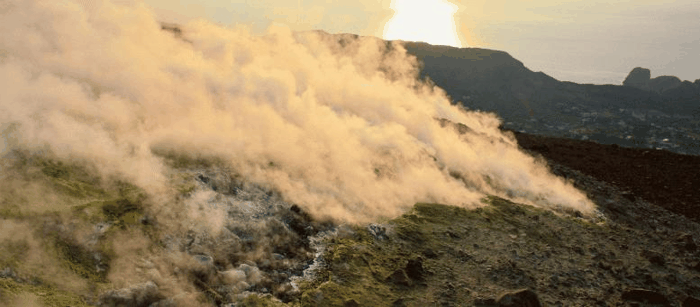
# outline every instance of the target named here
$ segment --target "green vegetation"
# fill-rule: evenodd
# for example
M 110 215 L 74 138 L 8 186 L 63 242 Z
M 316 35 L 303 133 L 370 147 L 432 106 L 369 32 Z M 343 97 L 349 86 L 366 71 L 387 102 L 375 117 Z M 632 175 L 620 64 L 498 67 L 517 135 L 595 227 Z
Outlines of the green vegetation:
M 511 262 L 500 258 L 511 256 L 488 251 L 501 249 L 509 245 L 515 254 L 536 253 L 549 250 L 570 250 L 573 243 L 562 239 L 568 232 L 591 231 L 602 231 L 601 227 L 579 219 L 558 216 L 549 211 L 515 203 L 496 197 L 482 199 L 486 206 L 475 209 L 468 209 L 438 204 L 418 203 L 402 216 L 387 222 L 384 226 L 354 227 L 351 232 L 330 239 L 323 257 L 324 263 L 313 281 L 301 285 L 301 306 L 389 306 L 393 305 L 422 306 L 441 302 L 450 305 L 466 304 L 474 299 L 470 291 L 449 291 L 457 284 L 469 287 L 481 286 L 481 280 L 495 273 L 507 275 L 520 276 L 512 285 L 502 281 L 503 288 L 487 289 L 487 291 L 502 291 L 509 286 L 514 288 L 528 285 L 534 278 Z M 571 225 L 571 220 L 580 220 L 573 229 L 564 230 L 563 225 Z M 558 233 L 551 229 L 562 229 Z
M 17 301 L 20 296 L 24 294 L 29 294 L 44 306 L 53 307 L 62 307 L 69 306 L 73 307 L 90 306 L 86 301 L 79 296 L 69 292 L 57 290 L 53 287 L 41 284 L 37 284 L 19 283 L 9 278 L 0 278 L 0 305 L 4 304 L 21 303 Z
M 483 198 L 483 208 L 468 209 L 438 204 L 420 203 L 398 218 L 380 221 L 383 225 L 343 226 L 337 235 L 329 238 L 320 265 L 312 279 L 299 283 L 299 296 L 287 305 L 296 306 L 423 306 L 436 303 L 454 305 L 458 302 L 472 302 L 475 297 L 472 291 L 450 291 L 456 287 L 480 287 L 480 293 L 493 293 L 507 289 L 531 286 L 538 277 L 537 270 L 526 271 L 527 261 L 517 263 L 501 252 L 506 249 L 516 255 L 532 254 L 545 260 L 538 253 L 568 253 L 582 244 L 579 238 L 586 233 L 605 234 L 606 228 L 580 219 L 555 214 L 550 211 L 513 203 L 497 197 Z M 112 264 L 116 266 L 113 242 L 118 234 L 137 229 L 149 237 L 156 231 L 152 225 L 144 222 L 148 199 L 144 191 L 131 184 L 117 180 L 107 182 L 91 174 L 89 167 L 50 159 L 28 156 L 19 160 L 12 177 L 0 184 L 0 191 L 9 191 L 0 196 L 0 214 L 2 218 L 14 220 L 27 233 L 27 238 L 0 237 L 0 269 L 10 268 L 23 279 L 0 279 L 1 298 L 9 304 L 24 296 L 43 302 L 48 306 L 84 306 L 81 295 L 93 295 L 110 286 L 107 277 Z M 185 167 L 211 165 L 215 160 L 172 155 L 167 157 L 174 166 Z M 286 305 L 270 296 L 249 295 L 239 303 L 244 306 L 282 306 Z M 197 186 L 183 174 L 173 175 L 170 183 L 182 196 L 192 192 Z M 69 292 L 61 287 L 61 278 L 68 278 L 97 287 Z M 60 278 L 27 270 L 49 264 L 53 272 L 59 272 Z M 47 258 L 31 265 L 25 263 L 38 248 Z M 569 256 L 572 262 L 591 261 L 575 255 Z M 45 203 L 46 207 L 31 205 Z
M 5 239 L 5 240 L 0 241 L 0 269 L 7 267 L 12 267 L 16 266 L 19 262 L 27 256 L 30 250 L 29 244 L 24 240 Z
M 214 166 L 223 164 L 220 158 L 213 156 L 208 156 L 197 154 L 191 154 L 180 152 L 171 149 L 155 148 L 151 151 L 156 155 L 164 159 L 167 165 L 175 169 L 200 168 L 209 168 Z
M 85 247 L 75 242 L 71 242 L 70 239 L 60 239 L 56 238 L 54 242 L 60 258 L 65 259 L 64 263 L 67 267 L 69 269 L 80 277 L 90 280 L 92 282 L 107 282 L 106 278 L 108 271 L 109 256 L 98 251 L 92 251 Z
M 271 295 L 259 296 L 255 294 L 251 294 L 237 304 L 240 306 L 247 307 L 282 307 L 287 305 L 273 298 Z
M 0 278 L 0 297 L 6 301 L 0 303 L 17 304 L 14 300 L 31 299 L 49 306 L 83 306 L 87 305 L 79 296 L 88 293 L 94 293 L 106 285 L 111 262 L 115 256 L 111 243 L 116 233 L 131 227 L 153 228 L 140 222 L 145 214 L 147 197 L 143 190 L 124 181 L 114 180 L 107 182 L 103 180 L 87 165 L 53 159 L 19 152 L 8 169 L 8 176 L 0 184 L 0 218 L 8 221 L 9 229 L 25 237 L 0 237 L 0 270 L 9 269 L 23 278 Z M 81 286 L 73 286 L 69 290 L 56 288 L 67 283 L 90 285 L 90 289 L 84 289 L 74 292 Z M 56 272 L 55 276 L 48 272 Z

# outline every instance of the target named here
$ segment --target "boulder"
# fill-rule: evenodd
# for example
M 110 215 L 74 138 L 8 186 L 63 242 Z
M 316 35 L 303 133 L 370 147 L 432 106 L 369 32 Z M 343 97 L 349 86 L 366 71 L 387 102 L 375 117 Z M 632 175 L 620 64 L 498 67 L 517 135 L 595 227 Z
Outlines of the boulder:
M 161 302 L 164 298 L 159 292 L 158 286 L 154 283 L 150 281 L 142 284 L 138 284 L 131 287 L 122 289 L 109 291 L 102 295 L 97 306 L 141 306 L 145 307 L 153 304 L 168 305 Z
M 664 306 L 670 306 L 669 300 L 662 294 L 655 291 L 644 289 L 631 289 L 622 293 L 622 299 L 627 301 L 631 301 Z
M 665 258 L 661 253 L 655 251 L 649 250 L 643 250 L 641 254 L 644 258 L 645 258 L 651 263 L 657 265 L 662 266 L 666 263 Z
M 396 269 L 391 275 L 386 278 L 386 282 L 390 282 L 401 286 L 410 286 L 413 284 L 412 283 L 410 279 L 407 275 L 405 271 L 401 269 Z
M 536 293 L 528 289 L 521 289 L 523 290 L 518 290 L 501 295 L 497 301 L 499 307 L 538 307 L 542 306 Z
M 406 266 L 405 271 L 408 277 L 414 280 L 415 280 L 419 281 L 424 279 L 426 272 L 423 267 L 423 261 L 421 257 L 417 257 L 417 258 L 409 260 Z

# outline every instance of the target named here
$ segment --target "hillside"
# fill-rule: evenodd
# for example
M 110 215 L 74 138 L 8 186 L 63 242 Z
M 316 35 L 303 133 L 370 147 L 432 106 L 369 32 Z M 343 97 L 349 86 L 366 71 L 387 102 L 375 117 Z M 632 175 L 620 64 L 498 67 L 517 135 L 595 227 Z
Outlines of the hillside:
M 497 114 L 472 110 L 454 102 L 434 83 L 420 78 L 422 62 L 397 43 L 359 36 L 294 31 L 274 26 L 263 36 L 252 35 L 245 27 L 225 28 L 200 19 L 184 25 L 160 24 L 146 7 L 133 2 L 64 0 L 59 5 L 40 0 L 9 0 L 0 12 L 0 32 L 15 34 L 0 39 L 0 169 L 0 306 L 19 306 L 473 306 L 695 306 L 700 298 L 700 230 L 694 210 L 698 193 L 692 172 L 698 160 L 660 150 L 638 152 L 569 139 L 555 139 L 512 132 Z M 424 58 L 458 57 L 455 67 L 470 68 L 491 79 L 473 82 L 498 95 L 490 101 L 507 108 L 508 100 L 562 85 L 543 74 L 528 82 L 532 72 L 502 51 L 429 48 Z M 600 125 L 599 118 L 615 118 L 611 110 L 590 108 L 584 119 Z M 642 123 L 662 115 L 642 108 L 630 113 Z M 590 95 L 587 86 L 567 85 L 583 94 Z M 634 168 L 633 176 L 606 174 L 629 169 Z M 590 88 L 615 93 L 616 87 Z M 646 91 L 625 86 L 633 95 Z
M 520 145 L 544 155 L 555 173 L 572 181 L 595 201 L 602 215 L 584 219 L 577 213 L 555 213 L 495 197 L 483 198 L 485 207 L 474 209 L 419 203 L 398 218 L 367 224 L 351 225 L 317 221 L 298 206 L 283 202 L 274 192 L 240 182 L 218 166 L 203 161 L 171 160 L 180 169 L 172 179 L 182 198 L 168 210 L 175 210 L 193 199 L 205 199 L 204 206 L 214 208 L 224 206 L 229 220 L 219 234 L 198 230 L 180 231 L 161 224 L 163 213 L 154 212 L 135 187 L 121 183 L 106 189 L 82 167 L 53 162 L 39 156 L 24 156 L 14 170 L 25 172 L 23 177 L 5 178 L 5 182 L 29 182 L 46 188 L 46 196 L 63 198 L 65 208 L 42 209 L 10 205 L 14 202 L 4 192 L 2 217 L 4 229 L 24 230 L 20 236 L 3 237 L 0 280 L 0 301 L 7 303 L 30 302 L 44 306 L 84 305 L 115 306 L 180 306 L 189 297 L 207 306 L 684 306 L 696 306 L 700 293 L 700 253 L 695 240 L 700 234 L 696 210 L 675 206 L 672 201 L 646 200 L 645 190 L 663 197 L 671 195 L 656 183 L 613 177 L 596 178 L 595 170 L 626 164 L 629 158 L 641 165 L 638 177 L 678 158 L 676 154 L 655 150 L 652 157 L 609 154 L 624 149 L 572 140 L 561 140 L 517 133 Z M 151 280 L 116 290 L 107 279 L 132 265 L 150 272 Z M 158 276 L 172 270 L 159 264 L 161 257 L 180 259 L 175 279 L 192 282 L 194 288 L 186 289 Z M 53 283 L 48 274 L 60 274 L 72 284 L 88 282 L 97 286 L 88 294 Z M 124 243 L 148 238 L 155 241 L 145 250 Z M 569 155 L 563 161 L 559 151 L 587 153 L 583 156 Z M 684 189 L 689 196 L 698 199 L 698 190 Z M 47 237 L 30 239 L 30 233 L 48 233 Z M 93 244 L 81 241 L 84 234 L 94 238 Z M 28 257 L 37 252 L 44 260 Z
M 433 46 L 423 43 L 406 42 L 405 47 L 409 53 L 416 56 L 422 62 L 420 77 L 427 77 L 445 90 L 454 100 L 471 109 L 495 112 L 504 119 L 506 128 L 551 136 L 593 140 L 606 144 L 616 144 L 629 147 L 653 148 L 658 147 L 681 153 L 700 155 L 700 78 L 694 82 L 678 80 L 667 76 L 650 79 L 648 75 L 642 76 L 635 86 L 579 84 L 559 81 L 541 72 L 534 72 L 505 52 L 478 48 L 457 48 L 445 46 Z M 636 75 L 636 69 L 631 72 L 632 76 Z

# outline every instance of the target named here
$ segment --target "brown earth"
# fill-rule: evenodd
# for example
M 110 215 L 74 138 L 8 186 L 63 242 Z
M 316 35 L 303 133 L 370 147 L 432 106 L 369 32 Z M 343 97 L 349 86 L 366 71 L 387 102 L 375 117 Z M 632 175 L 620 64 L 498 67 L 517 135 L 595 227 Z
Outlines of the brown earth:
M 599 180 L 609 183 L 629 192 L 625 195 L 632 200 L 639 197 L 670 211 L 683 215 L 695 221 L 700 221 L 700 156 L 684 155 L 662 150 L 627 148 L 614 145 L 604 145 L 593 142 L 551 137 L 514 132 L 515 137 L 523 149 L 540 154 L 549 161 L 574 169 Z

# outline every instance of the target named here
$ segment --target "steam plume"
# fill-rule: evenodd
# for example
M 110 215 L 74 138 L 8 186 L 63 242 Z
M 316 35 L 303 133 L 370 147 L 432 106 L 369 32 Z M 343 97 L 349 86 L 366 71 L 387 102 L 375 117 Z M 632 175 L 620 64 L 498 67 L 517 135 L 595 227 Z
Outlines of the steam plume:
M 374 38 L 337 37 L 315 32 L 293 33 L 286 28 L 271 27 L 263 37 L 250 35 L 242 28 L 222 28 L 201 20 L 183 25 L 181 37 L 163 30 L 147 7 L 140 3 L 117 4 L 106 0 L 88 1 L 7 0 L 0 4 L 0 78 L 3 89 L 0 98 L 0 128 L 3 132 L 2 150 L 17 147 L 50 151 L 62 158 L 88 160 L 104 173 L 121 175 L 153 194 L 163 193 L 168 168 L 158 153 L 169 152 L 222 159 L 246 180 L 279 191 L 286 201 L 298 204 L 316 216 L 357 223 L 397 215 L 416 202 L 434 202 L 475 207 L 486 193 L 544 207 L 576 209 L 589 214 L 595 209 L 585 196 L 519 150 L 513 138 L 498 131 L 499 119 L 493 114 L 465 111 L 451 104 L 443 90 L 417 80 L 417 62 L 398 44 L 389 44 Z M 468 126 L 470 131 L 462 135 L 455 129 L 441 125 L 440 118 Z

